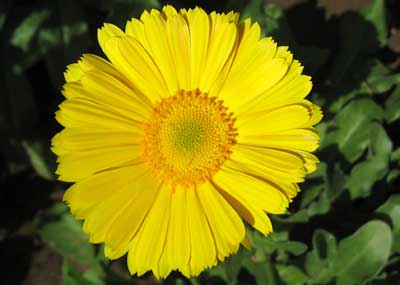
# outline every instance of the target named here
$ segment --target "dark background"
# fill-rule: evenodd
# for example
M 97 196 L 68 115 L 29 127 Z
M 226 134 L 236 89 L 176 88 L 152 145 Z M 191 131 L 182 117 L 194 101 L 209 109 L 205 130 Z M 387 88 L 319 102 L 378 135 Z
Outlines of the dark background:
M 273 218 L 276 234 L 262 240 L 254 233 L 254 251 L 243 253 L 196 279 L 188 280 L 175 273 L 166 282 L 171 284 L 357 284 L 341 276 L 316 277 L 321 271 L 336 268 L 335 258 L 343 258 L 340 243 L 374 218 L 389 225 L 392 235 L 390 253 L 370 268 L 360 270 L 366 284 L 400 284 L 400 224 L 399 176 L 400 172 L 400 133 L 399 129 L 400 107 L 400 1 L 335 0 L 215 1 L 100 0 L 38 0 L 34 1 L 0 0 L 0 258 L 0 283 L 5 285 L 112 284 L 162 284 L 149 274 L 141 278 L 130 279 L 123 259 L 110 263 L 103 257 L 101 247 L 88 244 L 78 222 L 73 219 L 60 201 L 68 185 L 57 181 L 55 174 L 55 157 L 50 150 L 50 139 L 61 129 L 54 119 L 54 113 L 62 99 L 61 92 L 65 66 L 77 60 L 81 54 L 89 52 L 102 55 L 96 40 L 97 30 L 105 22 L 111 22 L 123 28 L 128 19 L 139 16 L 143 10 L 169 3 L 178 8 L 198 5 L 209 11 L 228 11 L 233 9 L 260 22 L 265 35 L 273 37 L 281 45 L 288 45 L 305 67 L 305 73 L 313 76 L 314 88 L 309 98 L 324 109 L 325 118 L 318 128 L 323 139 L 318 154 L 322 162 L 319 169 L 302 187 L 303 191 L 290 208 L 292 215 Z M 316 249 L 327 250 L 329 236 L 317 229 L 329 231 L 339 246 L 335 254 L 327 258 L 329 251 L 309 266 Z M 378 245 L 386 239 L 374 235 L 369 238 L 355 240 L 360 252 L 365 251 L 373 255 L 376 250 L 368 241 L 376 238 Z M 325 245 L 318 244 L 318 238 L 324 239 Z

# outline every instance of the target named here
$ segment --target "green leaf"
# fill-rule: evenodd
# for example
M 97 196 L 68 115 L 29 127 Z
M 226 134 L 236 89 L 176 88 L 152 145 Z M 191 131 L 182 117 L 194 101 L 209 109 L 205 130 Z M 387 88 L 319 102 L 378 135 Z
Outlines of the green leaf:
M 392 152 L 393 146 L 393 145 L 390 139 L 385 130 L 381 125 L 377 123 L 373 123 L 371 127 L 370 137 L 371 147 L 371 151 L 373 156 L 380 156 L 388 159 L 389 161 Z
M 317 215 L 321 215 L 326 213 L 329 211 L 331 204 L 331 202 L 329 198 L 328 197 L 328 193 L 327 191 L 323 191 L 319 197 L 319 199 L 311 203 L 309 207 L 307 209 L 309 217 L 312 217 Z
M 391 153 L 391 155 L 390 160 L 396 162 L 394 161 L 399 161 L 400 159 L 400 147 L 399 147 Z
M 71 260 L 72 260 L 81 264 L 91 265 L 96 264 L 96 260 L 94 246 L 88 242 L 88 236 L 84 234 L 81 228 L 81 223 L 72 217 L 72 216 L 68 211 L 66 206 L 60 203 L 55 205 L 48 213 L 47 219 L 44 220 L 40 228 L 41 237 L 63 255 Z
M 384 266 L 389 257 L 392 241 L 392 235 L 390 227 L 386 223 L 379 221 L 370 221 L 361 227 L 352 235 L 340 241 L 337 254 L 334 263 L 334 271 L 337 278 L 335 283 L 338 285 L 346 285 L 361 284 L 365 281 L 377 275 Z
M 47 143 L 40 141 L 36 141 L 32 142 L 28 141 L 22 141 L 22 145 L 26 151 L 30 159 L 32 165 L 38 175 L 48 180 L 52 180 L 55 178 L 54 174 L 55 166 L 54 161 L 55 161 L 54 157 L 50 151 L 50 147 Z
M 309 277 L 299 268 L 297 266 L 291 265 L 277 265 L 276 267 L 279 275 L 286 285 L 300 285 L 305 284 L 309 281 Z
M 1 31 L 4 25 L 6 18 L 6 13 L 0 13 L 0 31 Z
M 360 157 L 369 144 L 371 123 L 374 120 L 380 120 L 383 116 L 383 109 L 370 99 L 359 99 L 353 101 L 346 105 L 342 111 L 338 113 L 334 120 L 334 127 L 338 129 L 329 134 L 332 136 L 332 140 L 336 141 L 340 150 L 349 162 L 353 162 Z
M 112 5 L 107 22 L 111 22 L 121 27 L 125 26 L 127 20 L 129 20 L 133 17 L 138 18 L 145 9 L 149 11 L 154 8 L 159 9 L 161 6 L 159 0 L 123 0 L 121 1 L 113 1 Z M 99 1 L 95 1 L 96 4 Z
M 335 258 L 337 251 L 336 240 L 334 236 L 330 233 L 324 230 L 319 229 L 314 232 L 313 239 L 313 250 L 308 253 L 305 258 L 304 266 L 307 273 L 310 277 L 314 283 L 320 284 L 324 284 L 328 282 L 332 279 L 334 274 L 333 269 L 333 262 Z
M 361 197 L 367 197 L 371 192 L 373 184 L 384 176 L 387 172 L 390 155 L 392 151 L 392 143 L 385 130 L 379 123 L 372 123 L 370 131 L 370 148 L 372 156 L 354 166 L 347 182 L 346 186 L 350 191 L 351 196 L 353 199 Z
M 392 169 L 394 170 L 390 170 L 387 176 L 387 179 L 386 180 L 388 184 L 390 184 L 394 182 L 400 175 L 400 169 Z
M 386 66 L 378 60 L 372 60 L 371 63 L 372 64 L 371 69 L 366 79 L 361 86 L 362 92 L 373 95 L 376 94 L 380 94 L 388 91 L 394 86 L 400 83 L 400 74 L 396 73 L 392 74 L 391 69 Z
M 241 248 L 238 253 L 235 254 L 229 257 L 225 262 L 221 264 L 225 274 L 224 275 L 226 280 L 231 283 L 234 283 L 237 278 L 238 275 L 242 265 L 242 263 L 245 258 L 248 259 L 250 256 L 249 252 Z
M 362 14 L 368 22 L 372 24 L 374 28 L 377 35 L 376 38 L 377 38 L 379 43 L 379 47 L 384 47 L 387 43 L 388 38 L 387 33 L 387 28 L 385 8 L 385 1 L 383 0 L 372 0 L 370 6 L 365 9 L 362 13 Z
M 287 232 L 274 232 L 270 234 L 270 235 L 266 237 L 255 232 L 251 232 L 249 236 L 251 240 L 252 245 L 257 249 L 261 249 L 268 255 L 272 254 L 273 252 L 278 251 L 286 253 L 290 253 L 296 256 L 303 254 L 307 249 L 307 245 L 298 241 L 290 241 L 286 239 L 288 239 Z
M 385 117 L 388 123 L 392 123 L 400 118 L 400 86 L 397 86 L 396 88 L 390 96 L 385 102 Z
M 343 192 L 345 190 L 345 186 L 348 178 L 340 167 L 339 163 L 334 163 L 333 167 L 329 168 L 324 176 L 324 180 L 328 198 L 331 202 L 336 200 Z
M 66 285 L 99 285 L 104 283 L 101 280 L 98 275 L 94 276 L 91 276 L 87 277 L 87 272 L 93 272 L 92 270 L 88 270 L 83 274 L 74 269 L 72 265 L 66 260 L 64 260 L 63 269 L 63 284 Z
M 345 186 L 349 189 L 352 200 L 353 199 L 370 196 L 372 188 L 374 182 L 382 178 L 382 176 L 386 173 L 387 169 L 387 160 L 383 159 L 380 157 L 374 157 L 372 158 L 361 162 L 357 164 L 352 168 L 351 173 L 347 182 Z
M 263 17 L 262 8 L 263 1 L 261 0 L 252 0 L 254 1 L 249 1 L 247 5 L 241 10 L 240 16 L 240 20 L 243 21 L 248 18 L 252 18 L 252 21 L 257 21 L 259 22 L 262 18 Z M 234 1 L 236 3 L 233 3 L 229 6 L 237 5 L 238 1 Z
M 50 14 L 50 10 L 40 10 L 36 11 L 33 11 L 29 16 L 24 19 L 21 23 L 15 30 L 12 36 L 11 40 L 11 44 L 16 47 L 17 47 L 26 52 L 27 51 L 32 40 L 35 34 L 40 26 L 45 20 L 49 18 Z
M 282 251 L 290 253 L 296 256 L 303 254 L 307 249 L 307 245 L 303 243 L 296 241 L 285 241 L 287 242 L 283 242 L 277 243 L 277 249 Z
M 300 208 L 304 208 L 310 205 L 310 203 L 316 199 L 320 194 L 323 189 L 323 186 L 321 185 L 317 185 L 319 186 L 314 186 L 307 189 L 303 192 L 301 201 Z
M 387 215 L 390 219 L 392 224 L 393 234 L 393 246 L 392 251 L 395 252 L 400 253 L 400 194 L 395 194 L 391 196 L 390 196 L 388 200 L 375 211 L 378 213 Z
M 292 33 L 290 28 L 288 24 L 282 8 L 275 4 L 268 4 L 264 6 L 264 17 L 261 23 L 263 34 L 271 37 L 281 45 L 283 44 L 290 45 L 294 44 Z
M 255 277 L 257 285 L 275 285 L 280 283 L 277 274 L 276 270 L 275 270 L 272 262 L 268 260 L 267 260 L 263 262 L 254 262 L 250 259 L 245 259 L 247 260 L 244 260 L 243 266 Z

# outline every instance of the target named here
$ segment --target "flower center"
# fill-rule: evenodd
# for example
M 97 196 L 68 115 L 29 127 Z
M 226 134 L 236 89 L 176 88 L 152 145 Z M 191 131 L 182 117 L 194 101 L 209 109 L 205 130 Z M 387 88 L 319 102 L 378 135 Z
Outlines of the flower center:
M 143 156 L 144 160 L 148 162 L 153 173 L 160 177 L 163 182 L 186 187 L 204 182 L 212 176 L 229 156 L 231 146 L 235 144 L 236 130 L 234 126 L 234 119 L 222 102 L 199 91 L 178 91 L 176 95 L 162 100 L 154 109 L 149 119 L 144 125 Z

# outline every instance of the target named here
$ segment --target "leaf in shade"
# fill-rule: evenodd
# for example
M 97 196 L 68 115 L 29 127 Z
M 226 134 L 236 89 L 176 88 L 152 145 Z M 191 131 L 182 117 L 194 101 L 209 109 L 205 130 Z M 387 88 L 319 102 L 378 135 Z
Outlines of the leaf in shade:
M 397 149 L 392 152 L 390 156 L 390 160 L 394 162 L 399 161 L 400 161 L 400 147 L 397 148 Z
M 244 260 L 243 265 L 251 274 L 255 277 L 257 285 L 275 285 L 280 283 L 277 274 L 276 270 L 274 267 L 273 263 L 269 260 L 268 260 L 261 262 L 255 262 L 249 258 Z
M 73 218 L 71 214 L 68 212 L 67 208 L 64 204 L 60 203 L 54 205 L 47 213 L 47 215 L 40 227 L 40 234 L 43 239 L 51 245 L 64 256 L 75 262 L 86 265 L 94 265 L 98 266 L 95 254 L 94 246 L 88 242 L 88 238 L 86 234 L 83 233 L 80 222 Z
M 400 118 L 400 86 L 397 86 L 396 88 L 385 102 L 385 117 L 388 123 L 392 123 Z
M 284 284 L 289 285 L 300 285 L 307 284 L 310 278 L 298 267 L 293 265 L 277 265 L 276 267 L 280 278 L 284 281 Z
M 6 18 L 6 13 L 0 13 L 0 31 L 1 31 L 4 25 Z
M 49 18 L 51 14 L 49 10 L 39 10 L 37 11 L 33 11 L 29 16 L 24 19 L 21 23 L 15 30 L 12 36 L 11 40 L 11 44 L 16 47 L 17 47 L 26 52 L 27 51 L 32 40 L 35 34 L 40 26 L 45 20 Z
M 93 272 L 95 271 L 89 269 L 83 273 L 80 272 L 74 269 L 72 265 L 66 260 L 64 258 L 63 271 L 63 284 L 66 285 L 99 285 L 104 284 L 101 279 L 97 272 Z
M 392 143 L 385 130 L 379 123 L 372 123 L 370 129 L 370 151 L 372 156 L 357 164 L 353 167 L 346 185 L 350 192 L 350 194 L 353 199 L 361 197 L 367 197 L 371 192 L 373 184 L 387 173 L 389 160 L 390 160 L 390 155 L 392 151 Z
M 392 73 L 390 69 L 379 61 L 372 61 L 374 62 L 362 88 L 365 93 L 373 95 L 376 94 L 380 94 L 388 91 L 394 86 L 400 83 L 400 73 Z
M 393 144 L 382 125 L 378 123 L 373 123 L 371 126 L 370 132 L 370 136 L 371 152 L 373 156 L 379 156 L 389 160 L 391 156 L 393 147 Z
M 386 173 L 387 169 L 387 162 L 379 157 L 374 157 L 372 158 L 361 162 L 357 164 L 352 168 L 351 173 L 347 182 L 346 186 L 349 190 L 352 199 L 369 196 L 371 193 L 373 184 L 378 180 Z
M 50 150 L 50 146 L 42 141 L 33 141 L 35 142 L 27 141 L 22 141 L 22 145 L 24 148 L 30 159 L 32 166 L 38 175 L 48 180 L 52 180 L 55 178 L 54 175 L 55 166 L 54 162 L 55 160 L 53 155 Z
M 133 17 L 138 18 L 145 9 L 149 11 L 154 8 L 159 9 L 161 6 L 159 0 L 122 0 L 118 1 L 113 1 L 111 9 L 109 10 L 109 14 L 106 22 L 111 22 L 121 27 L 125 26 L 127 20 Z M 96 3 L 99 1 L 95 1 Z
M 254 1 L 249 1 L 248 4 L 241 8 L 240 18 L 242 21 L 248 18 L 251 18 L 253 22 L 254 21 L 260 22 L 262 20 L 263 14 L 262 7 L 263 1 L 261 0 L 252 0 Z M 228 6 L 232 7 L 231 10 L 237 10 L 239 7 L 235 7 L 234 5 L 238 6 L 238 1 L 234 0 L 236 1 L 229 1 L 233 3 L 228 3 Z
M 382 268 L 383 268 L 389 257 L 392 243 L 392 235 L 390 227 L 386 223 L 374 220 L 367 223 L 362 226 L 352 235 L 340 241 L 336 257 L 333 266 L 337 285 L 356 285 L 361 284 L 367 280 L 376 276 Z
M 288 253 L 292 254 L 296 256 L 303 254 L 307 249 L 307 245 L 303 243 L 298 241 L 288 240 L 287 232 L 274 232 L 270 234 L 270 235 L 266 237 L 261 235 L 253 231 L 249 233 L 249 237 L 251 241 L 251 243 L 255 249 L 260 249 L 268 255 L 269 255 L 276 251 L 279 251 L 283 253 Z
M 395 194 L 391 196 L 390 196 L 388 200 L 375 211 L 378 213 L 387 215 L 390 219 L 392 224 L 393 236 L 393 244 L 392 251 L 395 252 L 400 253 L 400 194 Z
M 330 233 L 324 230 L 319 229 L 314 232 L 312 241 L 313 245 L 313 250 L 306 254 L 304 265 L 306 271 L 314 283 L 319 284 L 325 284 L 329 282 L 333 277 L 333 261 L 336 255 L 337 250 L 336 241 L 335 237 Z
M 336 130 L 329 134 L 337 144 L 340 151 L 349 162 L 353 162 L 359 158 L 363 153 L 363 152 L 369 145 L 371 122 L 374 120 L 381 120 L 383 116 L 383 111 L 381 107 L 369 99 L 359 99 L 351 102 L 345 106 L 343 110 L 338 113 L 333 122 Z
M 233 283 L 237 278 L 239 273 L 242 266 L 243 260 L 248 259 L 250 256 L 250 252 L 246 251 L 242 247 L 237 254 L 231 256 L 223 263 L 218 266 L 221 267 L 222 271 L 220 275 L 218 276 L 222 277 L 230 283 L 235 284 Z
M 368 22 L 372 24 L 374 28 L 377 35 L 376 37 L 379 43 L 379 47 L 384 47 L 387 43 L 388 38 L 387 31 L 386 15 L 385 0 L 372 0 L 370 6 L 363 10 L 362 14 Z
M 310 74 L 314 74 L 327 60 L 329 55 L 329 51 L 315 46 L 307 45 L 300 45 L 295 41 L 288 23 L 284 12 L 281 7 L 275 4 L 268 4 L 264 6 L 263 14 L 259 15 L 259 6 L 258 2 L 262 2 L 258 0 L 250 2 L 251 11 L 258 11 L 253 13 L 257 15 L 256 20 L 257 18 L 262 28 L 263 35 L 271 37 L 280 45 L 288 45 L 293 53 L 302 63 L 305 67 L 305 73 Z

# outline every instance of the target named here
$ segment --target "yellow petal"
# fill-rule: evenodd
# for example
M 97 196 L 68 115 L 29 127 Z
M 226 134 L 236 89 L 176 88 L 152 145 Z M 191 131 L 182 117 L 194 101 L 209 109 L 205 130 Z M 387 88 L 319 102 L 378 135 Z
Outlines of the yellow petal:
M 260 26 L 256 23 L 251 26 L 248 31 L 244 31 L 230 71 L 225 83 L 224 87 L 219 95 L 220 98 L 226 101 L 232 111 L 237 113 L 243 105 L 254 100 L 262 93 L 274 86 L 277 82 L 283 78 L 290 64 L 290 57 L 282 56 L 281 48 L 277 49 L 276 45 L 271 38 L 265 38 L 259 41 L 260 33 Z
M 131 275 L 132 275 L 136 274 L 138 270 L 136 260 L 136 249 L 138 241 L 139 240 L 137 235 L 133 238 L 129 245 L 129 249 L 128 253 L 127 260 L 128 269 Z
M 131 240 L 137 232 L 142 223 L 146 218 L 146 216 L 153 203 L 156 196 L 159 191 L 159 186 L 157 181 L 152 174 L 148 172 L 144 172 L 144 174 L 136 179 L 136 180 L 129 185 L 133 190 L 131 202 L 129 204 L 114 221 L 110 227 L 106 235 L 104 240 L 107 245 L 114 249 L 123 248 L 127 248 Z
M 316 106 L 317 105 L 312 105 L 312 116 L 309 123 L 312 126 L 320 122 L 323 117 L 323 115 L 320 107 Z
M 294 129 L 266 135 L 255 135 L 249 136 L 239 135 L 237 139 L 239 144 L 248 145 L 266 147 L 270 147 L 274 148 L 292 150 L 299 150 L 311 152 L 315 150 L 319 145 L 319 136 L 313 128 L 309 128 L 307 129 Z
M 302 151 L 298 151 L 297 153 L 302 156 L 305 162 L 304 162 L 305 164 L 304 165 L 307 171 L 307 173 L 311 173 L 315 171 L 316 169 L 316 164 L 319 163 L 319 159 L 314 155 L 310 153 Z
M 256 208 L 258 208 L 272 214 L 281 214 L 285 212 L 289 202 L 288 199 L 278 186 L 261 180 L 241 172 L 240 170 L 236 170 L 231 168 L 224 167 L 214 175 L 213 180 L 218 186 L 232 196 L 240 200 L 247 201 L 252 204 Z
M 190 238 L 188 214 L 190 210 L 187 205 L 187 192 L 194 190 L 183 189 L 179 187 L 172 192 L 171 201 L 171 214 L 169 228 L 167 238 L 166 247 L 167 261 L 173 269 L 181 268 L 182 267 L 189 263 L 190 253 Z
M 252 202 L 247 199 L 239 195 L 238 196 L 236 192 L 232 193 L 225 192 L 222 188 L 218 187 L 219 191 L 227 201 L 244 220 L 260 232 L 266 235 L 272 231 L 272 225 L 268 217 L 265 212 L 261 209 L 254 206 Z M 250 245 L 246 244 L 247 248 Z
M 161 15 L 154 15 L 152 16 L 143 17 L 144 29 L 146 36 L 148 44 L 149 49 L 147 51 L 157 65 L 161 73 L 168 88 L 170 95 L 174 95 L 178 89 L 178 80 L 174 64 L 174 59 L 171 52 L 168 44 L 168 40 L 165 21 Z
M 190 63 L 190 41 L 189 28 L 184 18 L 175 11 L 175 15 L 169 15 L 166 24 L 166 30 L 169 47 L 171 51 L 171 54 L 174 59 L 175 71 L 177 75 L 178 81 L 178 88 L 184 90 L 191 90 L 191 76 L 190 72 L 191 68 Z
M 181 272 L 186 276 L 196 276 L 204 269 L 216 264 L 217 260 L 216 253 L 216 248 L 209 224 L 208 224 L 206 216 L 194 189 L 187 189 L 187 204 L 190 235 L 191 257 L 189 266 L 181 269 Z
M 171 191 L 166 187 L 161 187 L 154 202 L 145 219 L 138 234 L 138 240 L 135 251 L 135 261 L 137 269 L 137 273 L 139 276 L 150 270 L 154 270 L 158 267 L 158 263 L 165 243 L 167 231 L 169 223 L 171 198 Z
M 132 90 L 114 78 L 105 73 L 95 72 L 87 72 L 82 78 L 80 82 L 65 83 L 63 91 L 64 96 L 68 99 L 84 99 L 92 101 L 121 115 L 137 121 L 142 121 L 147 119 L 148 115 L 151 110 L 148 105 L 144 104 Z
M 175 17 L 178 14 L 176 10 L 173 6 L 169 5 L 164 5 L 161 12 L 165 19 L 166 20 L 170 20 L 170 19 Z
M 269 134 L 298 128 L 311 127 L 310 120 L 312 116 L 312 104 L 304 99 L 303 101 L 292 103 L 287 103 L 287 104 L 274 109 L 255 113 L 248 113 L 244 116 L 238 116 L 236 124 L 241 136 L 260 135 Z
M 116 250 L 113 249 L 106 245 L 104 247 L 104 254 L 106 257 L 107 258 L 113 260 L 113 259 L 117 259 L 121 257 L 127 253 L 129 249 L 129 246 L 128 246 L 124 248 L 122 247 Z
M 84 153 L 88 151 L 114 147 L 138 145 L 140 143 L 139 138 L 139 132 L 128 132 L 103 130 L 76 128 L 66 128 L 55 136 L 52 141 L 53 148 L 52 149 L 57 155 L 61 156 L 70 153 Z
M 285 181 L 296 182 L 303 182 L 306 171 L 302 157 L 293 152 L 289 152 L 282 150 L 271 149 L 267 148 L 237 145 L 232 148 L 232 153 L 229 159 L 238 163 L 238 164 L 242 164 L 245 169 L 253 174 L 268 178 L 272 178 Z
M 102 28 L 98 29 L 98 41 L 100 46 L 105 54 L 108 56 L 106 51 L 105 48 L 107 43 L 111 38 L 124 36 L 124 32 L 116 26 L 112 24 L 106 23 L 105 23 Z
M 88 213 L 84 223 L 83 230 L 89 234 L 89 240 L 94 243 L 104 242 L 108 231 L 112 226 L 113 222 L 128 208 L 130 204 L 136 197 L 135 192 L 136 194 L 138 190 L 128 184 L 121 189 L 115 189 L 112 195 L 94 206 Z M 136 179 L 141 179 L 140 174 L 143 174 L 140 172 L 133 175 Z M 117 251 L 124 249 L 125 246 L 111 248 Z M 130 183 L 132 183 L 131 179 Z
M 67 153 L 59 156 L 58 161 L 59 165 L 55 173 L 59 175 L 59 180 L 69 182 L 73 182 L 81 180 L 97 172 L 120 166 L 126 163 L 136 163 L 140 162 L 140 158 L 142 151 L 141 146 L 132 144 L 132 145 L 113 147 L 103 148 L 95 150 L 87 151 L 83 153 Z
M 206 59 L 201 71 L 200 79 L 198 88 L 203 92 L 209 92 L 228 60 L 231 55 L 232 57 L 235 46 L 237 33 L 237 29 L 234 23 L 228 22 L 219 14 L 214 12 L 209 15 L 210 23 L 210 35 Z M 211 94 L 213 97 L 215 94 Z
M 98 104 L 92 101 L 78 98 L 73 98 L 65 101 L 59 105 L 60 110 L 56 112 L 56 118 L 59 123 L 65 127 L 72 128 L 79 127 L 86 128 L 107 129 L 118 130 L 137 131 L 139 122 L 129 117 L 124 116 L 117 112 L 113 111 L 106 107 Z M 84 96 L 91 96 L 89 95 L 81 95 Z
M 209 21 L 208 16 L 205 11 L 197 7 L 193 9 L 189 9 L 185 15 L 186 19 L 187 19 L 190 31 L 190 63 L 191 85 L 191 89 L 195 89 L 199 87 L 199 79 L 204 71 L 205 59 L 207 52 L 208 48 L 209 34 Z
M 91 95 L 89 99 L 94 101 L 116 111 L 125 116 L 139 121 L 143 121 L 147 119 L 151 109 L 142 99 L 129 88 L 121 82 L 117 80 L 113 77 L 105 73 L 97 72 L 88 72 L 81 78 L 82 85 Z M 68 89 L 66 85 L 64 89 Z
M 127 22 L 125 30 L 126 34 L 134 38 L 143 46 L 145 50 L 149 50 L 148 43 L 147 41 L 143 23 L 140 20 L 133 18 L 131 20 Z
M 157 66 L 155 63 L 149 54 L 136 39 L 128 37 L 114 37 L 108 41 L 105 47 L 105 51 L 108 57 L 113 64 L 115 66 L 130 80 L 137 91 L 137 94 L 143 94 L 142 100 L 147 98 L 153 105 L 164 97 L 168 96 L 169 93 L 163 78 Z
M 215 240 L 217 251 L 217 256 L 219 260 L 224 260 L 229 254 L 236 253 L 242 240 L 244 239 L 245 229 L 242 221 L 238 215 L 227 202 L 211 184 L 206 182 L 200 185 L 196 190 L 198 196 L 202 206 L 206 214 L 208 222 L 212 231 Z
M 91 54 L 83 54 L 83 55 L 78 62 L 79 67 L 81 68 L 84 73 L 91 71 L 103 72 L 115 78 L 127 86 L 131 86 L 129 80 L 120 73 L 111 63 L 104 59 L 98 56 Z
M 69 206 L 73 214 L 80 219 L 86 218 L 89 211 L 92 206 L 106 200 L 111 196 L 134 181 L 136 177 L 145 172 L 143 165 L 129 165 L 123 167 L 98 173 L 72 185 L 65 193 L 63 199 Z M 132 173 L 136 173 L 138 175 L 132 175 Z
M 83 74 L 83 70 L 81 68 L 77 63 L 74 63 L 67 66 L 67 70 L 64 73 L 64 77 L 66 81 L 66 82 L 70 82 L 79 81 L 81 78 Z
M 308 95 L 311 90 L 312 86 L 311 78 L 309 76 L 301 75 L 303 68 L 297 60 L 293 60 L 291 64 L 288 71 L 282 79 L 276 84 L 274 86 L 245 104 L 241 108 L 237 113 L 239 114 L 247 112 L 257 112 L 262 111 L 266 109 L 270 109 L 272 106 L 280 104 L 288 100 L 297 99 L 302 99 Z
M 169 263 L 167 254 L 165 246 L 164 248 L 159 261 L 157 267 L 153 269 L 153 273 L 156 278 L 156 279 L 165 278 L 170 274 L 173 269 L 171 263 Z

